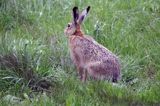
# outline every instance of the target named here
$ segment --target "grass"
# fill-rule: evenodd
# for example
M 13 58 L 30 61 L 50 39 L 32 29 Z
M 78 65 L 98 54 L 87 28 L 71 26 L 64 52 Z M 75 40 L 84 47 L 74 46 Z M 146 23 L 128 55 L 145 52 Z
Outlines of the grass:
M 117 0 L 104 0 L 94 1 L 60 0 L 62 1 L 54 0 L 33 0 L 29 1 L 25 0 L 1 0 L 0 3 L 0 65 L 0 98 L 1 96 L 0 104 L 3 105 L 47 105 L 64 105 L 69 106 L 80 105 L 84 106 L 103 105 L 111 105 L 116 106 L 123 105 L 160 105 L 160 60 L 160 0 L 123 0 L 125 1 Z M 89 80 L 85 84 L 80 82 L 77 75 L 76 70 L 70 59 L 67 43 L 67 39 L 64 34 L 64 29 L 69 21 L 72 19 L 71 10 L 76 4 L 81 10 L 90 4 L 91 10 L 87 18 L 82 26 L 85 33 L 92 36 L 92 37 L 119 56 L 122 66 L 122 78 L 118 85 L 116 86 L 106 81 L 97 81 Z M 28 86 L 31 78 L 25 77 L 27 72 L 31 72 L 28 70 L 32 70 L 36 74 L 37 78 L 35 82 L 39 82 L 39 80 L 44 79 L 52 83 L 52 86 L 48 89 L 50 90 L 43 93 L 35 92 Z M 7 66 L 2 58 L 3 58 L 12 54 L 15 56 L 20 65 L 14 69 Z M 10 95 L 21 98 L 22 101 L 15 104 L 12 100 L 9 104 L 7 99 L 5 100 L 6 95 Z M 9 61 L 14 67 L 13 61 Z

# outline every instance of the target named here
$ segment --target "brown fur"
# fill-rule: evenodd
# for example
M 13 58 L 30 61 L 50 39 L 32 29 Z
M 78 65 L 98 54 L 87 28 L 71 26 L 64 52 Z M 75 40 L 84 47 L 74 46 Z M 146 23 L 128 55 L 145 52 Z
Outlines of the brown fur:
M 120 64 L 117 56 L 113 54 L 113 53 L 103 46 L 94 40 L 93 38 L 83 34 L 81 30 L 80 25 L 79 23 L 72 23 L 70 28 L 66 28 L 65 33 L 69 35 L 69 45 L 71 57 L 72 60 L 76 66 L 79 74 L 80 75 L 80 79 L 84 82 L 87 78 L 87 74 L 88 74 L 94 78 L 97 79 L 101 79 L 112 80 L 113 82 L 117 82 L 120 78 Z M 79 16 L 82 16 L 86 12 L 84 11 L 82 15 Z M 71 33 L 72 32 L 74 33 Z

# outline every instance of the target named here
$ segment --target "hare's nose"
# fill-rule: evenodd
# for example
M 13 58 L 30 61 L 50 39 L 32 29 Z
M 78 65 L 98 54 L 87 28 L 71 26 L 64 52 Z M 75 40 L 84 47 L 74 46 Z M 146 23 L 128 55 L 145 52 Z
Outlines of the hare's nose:
M 71 25 L 69 23 L 67 27 L 70 27 Z

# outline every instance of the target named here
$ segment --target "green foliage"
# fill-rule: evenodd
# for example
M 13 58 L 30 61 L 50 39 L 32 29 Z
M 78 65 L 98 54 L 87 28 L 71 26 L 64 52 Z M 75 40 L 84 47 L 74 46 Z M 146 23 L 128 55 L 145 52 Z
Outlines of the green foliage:
M 160 104 L 160 52 L 160 0 L 98 0 L 93 2 L 92 0 L 83 1 L 71 0 L 14 0 L 0 0 L 0 61 L 4 55 L 13 54 L 19 58 L 20 63 L 23 63 L 22 67 L 31 68 L 39 75 L 45 79 L 50 79 L 54 85 L 50 90 L 51 93 L 43 94 L 38 94 L 32 93 L 31 89 L 28 88 L 28 81 L 25 80 L 23 75 L 19 76 L 17 71 L 10 69 L 0 69 L 0 97 L 3 98 L 5 95 L 10 94 L 21 98 L 24 100 L 18 105 L 48 105 L 46 106 L 59 105 L 75 106 L 84 105 L 88 106 L 99 105 L 114 105 L 112 106 L 121 105 L 143 105 Z M 72 20 L 71 10 L 76 4 L 81 10 L 88 5 L 91 5 L 91 10 L 87 18 L 82 26 L 85 33 L 92 36 L 97 41 L 105 46 L 120 57 L 122 68 L 122 78 L 118 85 L 114 85 L 106 81 L 95 81 L 91 79 L 84 84 L 79 81 L 76 70 L 70 59 L 67 43 L 67 39 L 63 33 L 64 29 L 68 22 Z M 0 103 L 3 106 L 11 104 L 2 99 Z M 23 95 L 25 93 L 33 100 L 29 100 Z M 2 66 L 0 62 L 1 68 Z

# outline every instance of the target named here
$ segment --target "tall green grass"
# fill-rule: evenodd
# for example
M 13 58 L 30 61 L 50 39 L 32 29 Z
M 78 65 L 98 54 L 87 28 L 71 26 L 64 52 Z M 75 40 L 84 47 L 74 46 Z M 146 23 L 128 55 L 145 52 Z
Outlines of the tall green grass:
M 75 105 L 87 105 L 85 106 L 94 105 L 148 105 L 155 104 L 159 105 L 160 101 L 160 87 L 160 29 L 160 1 L 158 0 L 115 0 L 84 1 L 70 0 L 29 0 L 0 0 L 0 56 L 2 57 L 5 55 L 13 54 L 19 58 L 21 63 L 26 63 L 28 68 L 32 68 L 35 73 L 42 78 L 52 81 L 54 85 L 48 90 L 52 93 L 42 94 L 38 94 L 32 93 L 32 90 L 28 86 L 28 81 L 11 69 L 0 69 L 0 97 L 4 97 L 9 94 L 14 95 L 23 99 L 22 105 L 68 105 L 66 106 Z M 70 59 L 67 43 L 67 39 L 63 33 L 66 26 L 72 19 L 71 9 L 76 5 L 82 10 L 89 5 L 91 6 L 91 10 L 87 18 L 82 26 L 85 33 L 89 35 L 119 56 L 122 66 L 122 70 L 121 72 L 122 78 L 118 85 L 119 86 L 114 86 L 110 83 L 105 81 L 96 81 L 90 80 L 84 84 L 79 81 L 76 70 Z M 30 101 L 25 98 L 24 94 L 32 95 L 33 99 Z M 0 102 L 5 105 L 9 105 L 3 99 Z M 41 99 L 41 102 L 37 101 Z

